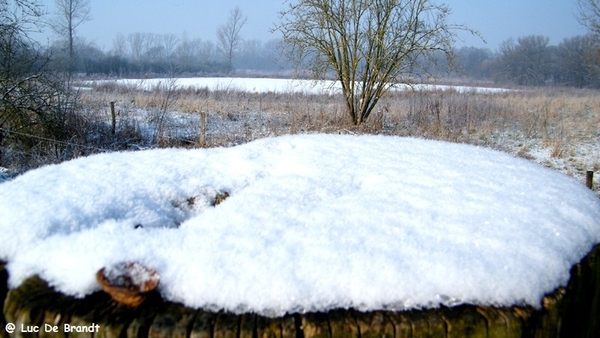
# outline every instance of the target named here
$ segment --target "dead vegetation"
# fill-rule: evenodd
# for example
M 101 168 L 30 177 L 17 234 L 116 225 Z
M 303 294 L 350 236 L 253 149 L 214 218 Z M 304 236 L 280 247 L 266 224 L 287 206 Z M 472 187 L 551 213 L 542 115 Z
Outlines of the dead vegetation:
M 112 84 L 105 84 L 81 93 L 82 114 L 89 125 L 96 125 L 98 129 L 87 132 L 98 134 L 95 143 L 85 145 L 100 151 L 119 149 L 142 149 L 154 147 L 198 147 L 201 133 L 200 113 L 205 113 L 207 119 L 204 141 L 204 147 L 232 146 L 265 137 L 302 133 L 373 134 L 405 136 L 465 143 L 493 148 L 535 161 L 583 180 L 586 170 L 600 170 L 600 97 L 596 91 L 554 88 L 524 89 L 501 93 L 458 92 L 454 90 L 438 91 L 399 91 L 388 93 L 380 102 L 368 121 L 358 126 L 354 125 L 347 114 L 341 96 L 292 93 L 249 93 L 230 90 L 191 89 L 180 89 L 174 84 L 143 90 L 138 87 L 123 87 Z M 107 135 L 111 118 L 109 102 L 116 102 L 117 116 L 116 136 Z M 94 153 L 92 148 L 87 151 L 72 151 L 73 155 Z
M 523 90 L 504 93 L 484 93 L 448 91 L 410 91 L 389 93 L 383 98 L 370 119 L 362 125 L 356 127 L 350 122 L 340 97 L 328 95 L 310 95 L 294 93 L 249 93 L 225 90 L 213 92 L 207 89 L 177 90 L 174 101 L 165 106 L 165 93 L 159 91 L 124 90 L 118 87 L 108 90 L 104 87 L 89 92 L 84 96 L 85 106 L 102 110 L 111 101 L 117 101 L 123 114 L 130 114 L 137 109 L 155 111 L 161 107 L 168 106 L 169 110 L 182 114 L 196 115 L 203 111 L 209 115 L 208 134 L 212 128 L 219 130 L 223 127 L 215 124 L 241 124 L 250 129 L 241 142 L 247 142 L 260 137 L 303 132 L 348 133 L 369 133 L 418 137 L 493 146 L 501 146 L 495 139 L 497 134 L 510 135 L 523 140 L 539 140 L 543 146 L 557 149 L 554 153 L 559 157 L 569 146 L 598 137 L 600 114 L 600 98 L 595 91 L 562 89 L 539 89 Z M 210 147 L 237 144 L 238 135 L 230 135 L 224 129 L 222 134 L 207 140 Z

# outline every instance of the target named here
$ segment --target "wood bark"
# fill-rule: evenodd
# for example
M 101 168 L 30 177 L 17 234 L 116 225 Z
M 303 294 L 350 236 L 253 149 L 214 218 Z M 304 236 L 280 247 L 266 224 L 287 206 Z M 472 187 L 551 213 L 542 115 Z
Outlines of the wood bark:
M 291 337 L 296 338 L 331 337 L 445 337 L 521 337 L 600 337 L 600 244 L 588 256 L 572 268 L 570 281 L 567 287 L 559 289 L 544 298 L 542 309 L 538 310 L 527 306 L 504 308 L 465 305 L 432 309 L 396 312 L 388 311 L 361 312 L 353 309 L 339 309 L 321 313 L 297 313 L 275 318 L 271 318 L 249 313 L 240 315 L 224 312 L 214 312 L 187 308 L 179 304 L 164 301 L 158 293 L 151 293 L 143 304 L 136 308 L 130 308 L 116 303 L 105 293 L 97 292 L 82 299 L 75 299 L 54 291 L 46 282 L 36 277 L 30 278 L 19 287 L 11 290 L 6 289 L 7 275 L 4 264 L 0 263 L 0 296 L 4 301 L 3 313 L 0 317 L 0 337 L 9 337 L 3 329 L 6 323 L 12 323 L 19 327 L 23 325 L 57 325 L 61 328 L 57 334 L 13 334 L 14 337 L 171 337 L 215 338 L 220 337 L 274 338 Z M 99 324 L 99 333 L 63 333 L 63 324 L 78 325 Z

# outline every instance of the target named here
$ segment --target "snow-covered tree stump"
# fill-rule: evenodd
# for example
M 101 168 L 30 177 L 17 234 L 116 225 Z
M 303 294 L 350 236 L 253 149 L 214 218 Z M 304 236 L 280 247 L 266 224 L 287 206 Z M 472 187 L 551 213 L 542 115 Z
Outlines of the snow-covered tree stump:
M 92 337 L 90 332 L 64 332 L 65 323 L 72 327 L 98 329 L 92 336 L 109 337 L 304 337 L 533 337 L 600 337 L 600 244 L 582 262 L 572 267 L 569 285 L 544 298 L 542 310 L 538 310 L 528 307 L 499 308 L 464 305 L 456 307 L 414 311 L 394 312 L 386 311 L 362 312 L 354 310 L 336 310 L 325 313 L 292 314 L 278 318 L 270 318 L 252 314 L 239 315 L 222 312 L 217 313 L 191 309 L 177 304 L 163 301 L 157 292 L 150 293 L 144 303 L 135 309 L 116 303 L 105 292 L 97 292 L 83 299 L 75 299 L 56 292 L 39 278 L 31 278 L 15 289 L 6 292 L 7 275 L 4 269 L 4 264 L 0 264 L 0 295 L 4 300 L 4 317 L 0 316 L 0 324 L 13 323 L 17 328 L 49 325 L 59 327 L 58 332 L 47 336 L 64 337 Z M 19 334 L 14 336 L 38 336 L 38 334 Z M 0 336 L 9 336 L 3 329 Z
M 7 287 L 8 274 L 5 268 L 5 263 L 0 260 L 0 304 L 4 304 L 4 301 L 6 298 L 8 290 Z M 4 312 L 0 312 L 0 337 L 3 337 L 3 334 L 6 335 L 6 331 L 4 330 L 6 323 L 4 316 Z

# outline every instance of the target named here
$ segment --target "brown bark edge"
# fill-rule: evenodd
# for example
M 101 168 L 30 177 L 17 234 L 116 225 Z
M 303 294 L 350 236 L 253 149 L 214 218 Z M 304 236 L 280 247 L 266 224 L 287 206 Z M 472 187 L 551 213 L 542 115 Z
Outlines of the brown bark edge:
M 288 337 L 301 338 L 324 337 L 554 337 L 600 337 L 600 244 L 591 253 L 571 269 L 571 278 L 567 287 L 559 289 L 544 298 L 542 309 L 538 310 L 525 306 L 503 308 L 463 305 L 455 307 L 397 312 L 387 311 L 362 312 L 351 309 L 342 309 L 321 313 L 292 314 L 276 318 L 270 318 L 252 314 L 237 314 L 190 309 L 178 304 L 163 301 L 158 293 L 151 294 L 143 304 L 136 308 L 130 308 L 117 304 L 105 293 L 98 292 L 81 299 L 75 299 L 54 291 L 46 282 L 36 277 L 29 279 L 16 289 L 6 290 L 7 276 L 4 263 L 0 262 L 0 300 L 4 300 L 3 312 L 0 316 L 0 337 L 10 337 L 4 330 L 5 323 L 14 323 L 19 329 L 21 325 L 42 327 L 46 324 L 59 326 L 58 333 L 22 334 L 13 336 L 32 337 L 189 337 L 197 338 L 236 337 L 256 338 L 261 337 Z M 64 324 L 86 326 L 98 324 L 99 332 L 63 333 Z

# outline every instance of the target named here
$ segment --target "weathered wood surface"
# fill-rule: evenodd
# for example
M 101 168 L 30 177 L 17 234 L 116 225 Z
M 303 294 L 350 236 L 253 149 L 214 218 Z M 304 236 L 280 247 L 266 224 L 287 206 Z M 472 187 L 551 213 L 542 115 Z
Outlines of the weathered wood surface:
M 252 314 L 237 315 L 223 312 L 216 313 L 190 309 L 180 305 L 163 301 L 157 293 L 151 294 L 142 305 L 134 309 L 117 304 L 101 291 L 82 299 L 74 299 L 55 292 L 43 281 L 38 278 L 31 278 L 18 288 L 7 292 L 4 265 L 0 264 L 0 298 L 5 299 L 3 315 L 0 320 L 3 329 L 7 322 L 19 327 L 52 325 L 59 327 L 58 333 L 13 333 L 10 337 L 191 337 L 195 338 L 240 337 L 254 338 L 265 337 L 306 337 L 489 337 L 600 337 L 600 246 L 596 246 L 593 252 L 571 270 L 571 279 L 569 285 L 546 297 L 541 310 L 525 307 L 499 308 L 464 305 L 456 307 L 417 311 L 392 312 L 388 311 L 362 312 L 351 310 L 336 310 L 325 313 L 292 314 L 279 318 L 269 318 Z M 98 332 L 92 333 L 63 332 L 64 324 L 84 326 L 97 325 Z M 10 336 L 0 328 L 0 336 Z
M 3 302 L 6 298 L 8 290 L 7 289 L 7 283 L 8 275 L 5 269 L 5 263 L 0 260 L 0 304 L 3 304 Z M 5 330 L 6 321 L 4 317 L 4 313 L 3 310 L 0 314 L 0 337 L 4 337 L 8 335 Z

